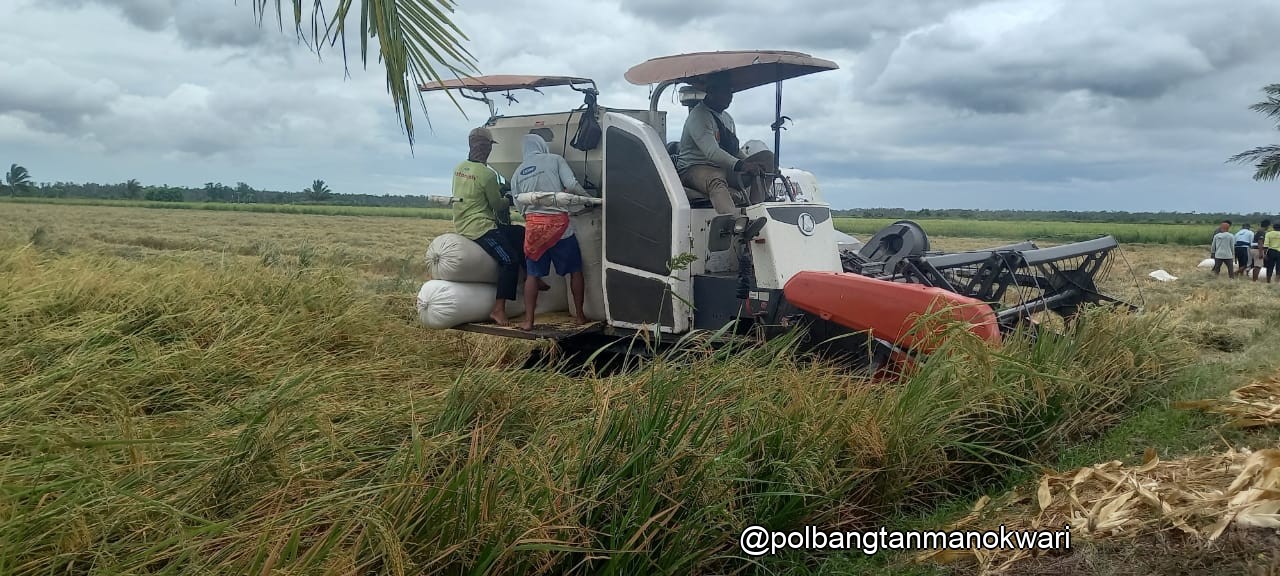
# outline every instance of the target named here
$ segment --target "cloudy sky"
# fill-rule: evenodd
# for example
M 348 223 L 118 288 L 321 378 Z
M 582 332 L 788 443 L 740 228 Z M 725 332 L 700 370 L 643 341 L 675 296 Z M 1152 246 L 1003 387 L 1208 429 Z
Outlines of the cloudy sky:
M 788 82 L 785 111 L 795 122 L 784 135 L 783 163 L 816 173 L 830 202 L 837 207 L 988 208 L 1111 210 L 1280 211 L 1280 185 L 1255 183 L 1247 166 L 1223 164 L 1227 157 L 1250 147 L 1280 142 L 1280 133 L 1247 106 L 1261 99 L 1261 86 L 1280 81 L 1273 36 L 1280 27 L 1280 3 L 1273 0 L 1188 0 L 1027 0 L 987 2 L 964 0 L 743 0 L 545 1 L 461 0 L 456 18 L 483 73 L 573 74 L 597 79 L 605 106 L 645 108 L 648 88 L 623 81 L 625 69 L 650 57 L 702 50 L 789 49 L 835 60 L 842 69 Z M 422 117 L 412 151 L 400 129 L 378 64 L 363 69 L 353 51 L 350 78 L 344 78 L 341 51 L 325 51 L 322 60 L 297 43 L 290 27 L 257 26 L 248 0 L 0 0 L 0 163 L 26 165 L 37 181 L 120 182 L 134 177 L 146 184 L 248 183 L 261 189 L 298 190 L 320 177 L 341 193 L 447 194 L 449 170 L 465 155 L 465 133 L 487 115 L 482 104 L 463 101 L 467 119 L 440 94 L 427 98 L 431 127 Z M 740 93 L 731 109 L 743 138 L 771 141 L 772 87 Z M 512 114 L 574 107 L 581 101 L 574 92 L 552 89 L 500 109 Z M 684 117 L 669 101 L 672 140 Z

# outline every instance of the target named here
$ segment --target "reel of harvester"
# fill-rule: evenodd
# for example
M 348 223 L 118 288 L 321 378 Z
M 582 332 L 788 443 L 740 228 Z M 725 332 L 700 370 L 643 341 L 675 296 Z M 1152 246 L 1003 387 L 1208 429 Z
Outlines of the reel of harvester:
M 1007 334 L 1018 328 L 1037 324 L 1037 315 L 1049 313 L 1061 317 L 1067 325 L 1085 304 L 1109 304 L 1135 310 L 1137 306 L 1102 292 L 1099 286 L 1112 272 L 1119 243 L 1111 236 L 1042 249 L 1030 241 L 969 252 L 949 253 L 930 252 L 928 238 L 918 224 L 904 219 L 875 234 L 858 252 L 842 251 L 841 258 L 846 271 L 882 280 L 935 287 L 988 303 L 995 313 L 1001 332 Z

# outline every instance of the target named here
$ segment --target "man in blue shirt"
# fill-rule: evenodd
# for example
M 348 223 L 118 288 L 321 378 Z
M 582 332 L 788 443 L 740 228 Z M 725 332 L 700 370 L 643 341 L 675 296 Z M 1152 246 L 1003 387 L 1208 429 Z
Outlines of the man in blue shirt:
M 583 311 L 585 289 L 583 266 L 579 243 L 567 207 L 558 206 L 554 201 L 549 205 L 528 205 L 519 200 L 522 194 L 541 192 L 565 192 L 583 196 L 588 196 L 563 157 L 549 152 L 547 142 L 539 135 L 527 134 L 523 142 L 524 162 L 518 166 L 511 180 L 512 193 L 516 198 L 516 205 L 526 219 L 526 232 L 524 246 L 528 276 L 539 281 L 550 274 L 553 264 L 557 275 L 568 276 L 576 313 L 575 320 L 579 325 L 588 323 Z M 532 280 L 526 280 L 525 296 L 525 319 L 519 327 L 523 330 L 533 330 L 539 291 Z
M 1253 263 L 1251 257 L 1255 234 L 1251 229 L 1251 224 L 1245 223 L 1235 235 L 1235 253 L 1239 270 L 1243 272 L 1253 267 Z

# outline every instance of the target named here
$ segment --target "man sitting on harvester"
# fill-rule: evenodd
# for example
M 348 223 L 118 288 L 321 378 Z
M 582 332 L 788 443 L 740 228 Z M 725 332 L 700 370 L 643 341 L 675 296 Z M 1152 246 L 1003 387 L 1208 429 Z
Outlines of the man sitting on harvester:
M 524 216 L 526 227 L 524 246 L 528 275 L 539 282 L 550 273 L 553 264 L 558 275 L 570 277 L 570 287 L 576 311 L 576 323 L 582 324 L 588 323 L 583 311 L 585 287 L 581 252 L 569 214 L 568 203 L 556 199 L 556 193 L 588 196 L 563 157 L 549 152 L 546 141 L 540 135 L 528 134 L 523 139 L 523 163 L 517 167 L 511 181 L 511 186 L 517 207 Z M 525 331 L 533 328 L 539 290 L 527 279 L 524 292 L 526 317 L 520 327 Z
M 705 98 L 691 109 L 684 126 L 679 148 L 677 168 L 684 185 L 708 197 L 716 211 L 721 214 L 735 214 L 738 207 L 761 203 L 765 200 L 766 184 L 759 175 L 774 169 L 773 153 L 765 149 L 748 157 L 741 151 L 733 120 L 727 111 L 733 97 L 727 78 L 721 75 L 711 75 L 705 86 Z

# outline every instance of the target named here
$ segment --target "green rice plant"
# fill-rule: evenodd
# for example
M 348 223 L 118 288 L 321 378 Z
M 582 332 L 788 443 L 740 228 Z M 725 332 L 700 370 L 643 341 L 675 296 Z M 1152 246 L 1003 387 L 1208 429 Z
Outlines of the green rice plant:
M 1160 386 L 1193 359 L 1187 342 L 1168 330 L 1163 316 L 1135 317 L 1100 308 L 1085 309 L 1066 333 L 1017 334 L 995 349 L 957 324 L 952 326 L 936 339 L 937 351 L 901 379 L 895 395 L 886 396 L 877 409 L 879 420 L 888 426 L 889 454 L 898 459 L 892 484 L 883 488 L 901 495 L 893 500 L 908 502 L 957 495 L 977 490 L 1030 463 L 1051 457 L 1067 444 L 1080 441 L 1114 425 L 1124 415 L 1159 398 Z
M 367 291 L 358 273 L 315 257 L 310 268 L 266 264 L 261 258 L 199 259 L 188 256 L 132 261 L 79 250 L 61 256 L 21 246 L 0 253 L 0 573 L 244 574 L 249 573 L 538 574 L 724 573 L 779 564 L 745 558 L 736 548 L 737 533 L 753 523 L 780 530 L 812 523 L 838 529 L 873 526 L 895 511 L 923 511 L 946 497 L 982 488 L 1103 429 L 1158 397 L 1162 384 L 1186 362 L 1187 345 L 1160 319 L 1089 310 L 1063 336 L 1019 337 L 994 347 L 952 326 L 925 363 L 893 380 L 860 379 L 798 351 L 798 332 L 759 345 L 703 346 L 657 358 L 631 374 L 572 376 L 550 370 L 519 370 L 520 355 L 484 337 L 420 329 L 407 302 Z

